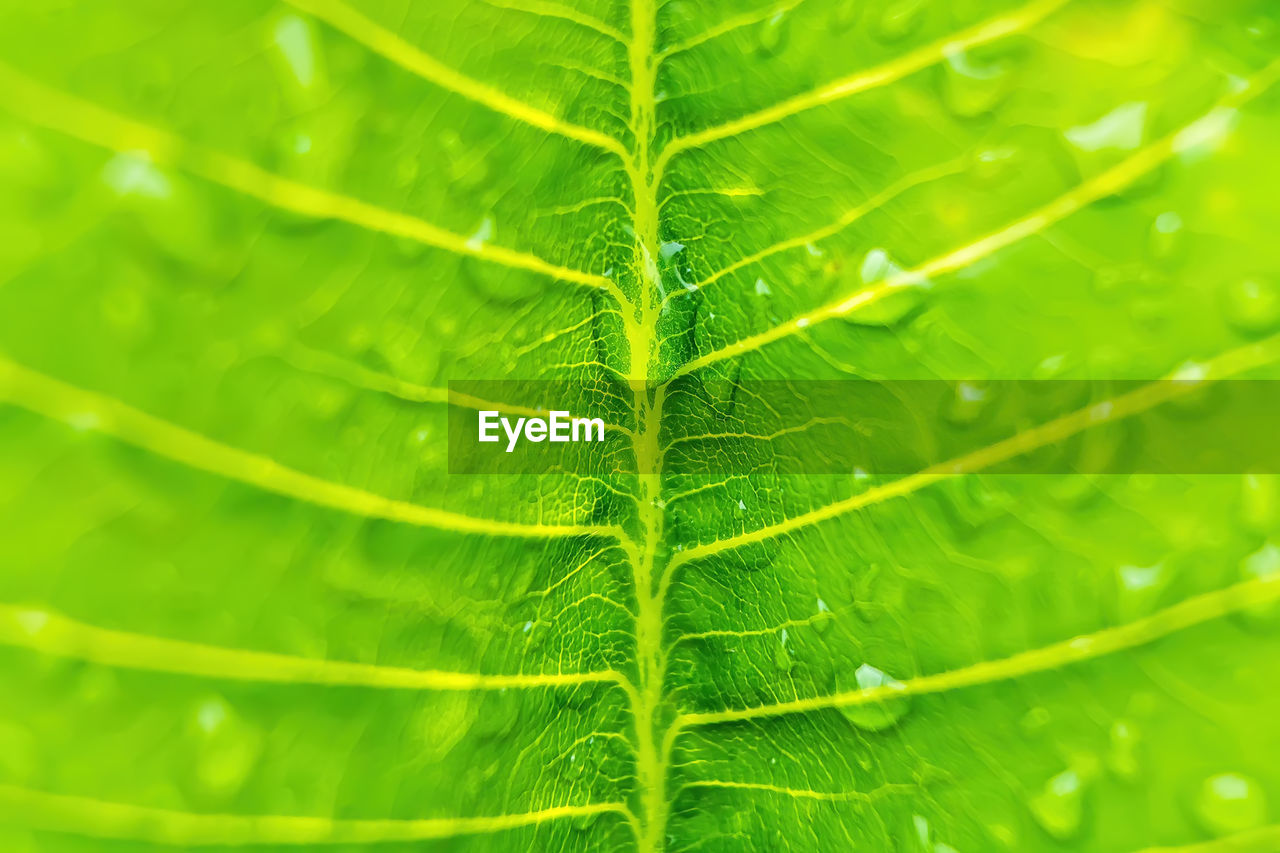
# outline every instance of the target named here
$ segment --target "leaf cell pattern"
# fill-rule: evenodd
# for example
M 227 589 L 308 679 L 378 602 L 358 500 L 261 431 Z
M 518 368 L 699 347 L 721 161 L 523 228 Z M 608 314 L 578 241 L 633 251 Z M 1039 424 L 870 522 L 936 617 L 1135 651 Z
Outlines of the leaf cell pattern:
M 765 435 L 718 480 L 682 471 L 675 437 L 715 433 L 680 402 L 708 393 L 753 408 L 752 379 L 953 379 L 964 418 L 982 418 L 981 379 L 1273 378 L 1280 355 L 1280 221 L 1272 191 L 1280 185 L 1280 14 L 1266 0 L 789 0 L 756 6 L 740 0 L 224 0 L 41 0 L 0 6 L 0 679 L 0 842 L 9 850 L 297 849 L 506 850 L 1264 851 L 1279 848 L 1280 746 L 1280 480 L 1267 471 L 1228 476 L 994 476 L 986 468 L 1056 442 L 1088 461 L 1126 452 L 1091 429 L 1171 401 L 1195 418 L 1205 383 L 1160 383 L 906 478 L 779 475 Z M 449 476 L 444 437 L 449 407 L 522 409 L 449 391 L 448 379 L 508 377 L 575 382 L 583 407 L 611 400 L 626 450 L 588 469 L 499 478 Z

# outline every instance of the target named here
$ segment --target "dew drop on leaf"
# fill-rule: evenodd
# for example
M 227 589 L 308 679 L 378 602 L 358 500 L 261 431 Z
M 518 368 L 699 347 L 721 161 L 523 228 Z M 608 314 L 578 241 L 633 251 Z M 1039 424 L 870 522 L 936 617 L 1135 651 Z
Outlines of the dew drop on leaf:
M 1241 521 L 1246 529 L 1259 533 L 1268 532 L 1280 518 L 1280 476 L 1266 473 L 1246 473 L 1241 479 L 1240 512 Z
M 289 14 L 279 17 L 271 31 L 271 41 L 282 61 L 282 76 L 301 89 L 308 90 L 321 85 L 323 81 L 323 71 L 318 43 L 319 37 L 312 23 L 296 15 Z
M 779 644 L 775 648 L 773 660 L 776 668 L 781 672 L 785 673 L 790 671 L 793 666 L 793 661 L 789 653 L 784 645 Z
M 102 172 L 102 179 L 115 194 L 122 198 L 132 198 L 162 200 L 170 198 L 172 194 L 171 178 L 161 169 L 153 163 L 149 154 L 143 150 L 117 154 L 106 163 Z
M 1148 239 L 1148 254 L 1155 263 L 1167 265 L 1178 259 L 1184 240 L 1185 227 L 1182 217 L 1175 211 L 1165 211 L 1157 216 L 1151 226 Z
M 1012 78 L 1008 61 L 984 62 L 973 53 L 960 48 L 950 50 L 940 68 L 942 98 L 949 111 L 962 118 L 974 117 L 992 111 L 1010 90 Z
M 909 272 L 893 261 L 885 250 L 877 248 L 868 252 L 859 271 L 860 285 L 840 307 L 840 314 L 845 321 L 855 325 L 892 326 L 910 315 L 923 304 L 927 290 L 933 285 L 927 277 Z
M 198 703 L 194 709 L 191 722 L 194 754 L 191 766 L 197 795 L 202 798 L 224 800 L 236 794 L 243 786 L 256 765 L 262 752 L 263 736 L 259 729 L 244 719 L 221 696 L 212 696 Z
M 1109 734 L 1109 745 L 1105 757 L 1106 765 L 1117 778 L 1126 781 L 1133 781 L 1139 776 L 1140 768 L 1138 752 L 1140 740 L 1139 732 L 1131 721 L 1122 719 L 1113 722 Z
M 864 663 L 853 672 L 852 684 L 842 683 L 842 679 L 837 678 L 837 686 L 842 692 L 865 691 L 876 691 L 877 696 L 861 703 L 842 706 L 840 712 L 856 726 L 871 731 L 879 731 L 895 725 L 910 710 L 910 700 L 905 697 L 893 698 L 892 693 L 905 689 L 903 684 L 878 668 Z
M 820 634 L 825 634 L 828 630 L 834 620 L 834 615 L 822 599 L 817 599 L 817 608 L 818 612 L 812 617 L 811 623 L 815 631 Z
M 830 12 L 830 24 L 832 29 L 838 32 L 846 30 L 853 26 L 857 21 L 864 4 L 863 0 L 838 0 L 833 5 Z
M 1064 131 L 1065 138 L 1081 151 L 1092 152 L 1109 149 L 1127 151 L 1138 149 L 1144 137 L 1148 104 L 1141 102 L 1130 102 L 1117 107 L 1091 123 L 1074 127 Z
M 1083 817 L 1085 781 L 1075 769 L 1068 769 L 1048 779 L 1042 790 L 1031 798 L 1029 806 L 1036 821 L 1048 834 L 1061 841 L 1069 839 L 1079 831 Z
M 1267 806 L 1264 793 L 1256 781 L 1245 775 L 1233 772 L 1229 772 L 1207 777 L 1200 786 L 1194 801 L 1194 816 L 1205 831 L 1219 837 L 1235 834 L 1262 826 L 1267 822 Z
M 1246 582 L 1273 579 L 1280 573 L 1280 549 L 1274 542 L 1268 541 L 1257 550 L 1245 557 L 1241 562 L 1239 568 L 1239 581 Z M 1242 610 L 1240 615 L 1246 624 L 1258 628 L 1274 626 L 1280 622 L 1280 602 L 1270 600 L 1249 605 Z
M 1117 618 L 1122 622 L 1130 622 L 1148 615 L 1156 609 L 1159 599 L 1169 582 L 1168 574 L 1163 564 L 1158 563 L 1151 566 L 1138 566 L 1126 565 L 1118 567 L 1116 572 L 1117 592 Z
M 1271 278 L 1257 277 L 1246 277 L 1232 281 L 1225 287 L 1223 295 L 1225 316 L 1229 323 L 1239 331 L 1249 334 L 1256 334 L 1272 330 L 1280 320 L 1280 288 Z
M 1035 706 L 1030 709 L 1020 718 L 1019 725 L 1024 732 L 1030 735 L 1039 734 L 1051 721 L 1050 711 L 1042 706 Z
M 785 11 L 780 10 L 760 24 L 757 31 L 758 51 L 762 56 L 770 56 L 779 52 L 785 43 L 789 27 L 789 17 Z
M 876 38 L 885 43 L 893 43 L 906 38 L 920 27 L 924 19 L 927 3 L 923 0 L 897 0 L 886 5 L 876 22 L 875 31 Z
M 974 381 L 961 381 L 954 384 L 953 394 L 947 400 L 943 415 L 946 421 L 954 426 L 961 427 L 972 426 L 988 408 L 991 392 L 990 388 L 986 383 Z

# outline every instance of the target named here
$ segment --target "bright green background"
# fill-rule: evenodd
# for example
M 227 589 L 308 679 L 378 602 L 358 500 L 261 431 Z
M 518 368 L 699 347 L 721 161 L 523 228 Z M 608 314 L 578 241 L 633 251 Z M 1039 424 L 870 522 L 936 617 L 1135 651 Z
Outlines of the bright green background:
M 793 0 L 772 6 L 681 0 L 632 7 L 588 0 L 361 0 L 357 12 L 328 0 L 0 0 L 0 403 L 0 510 L 0 849 L 77 851 L 330 842 L 338 849 L 565 849 L 983 851 L 1277 850 L 1280 800 L 1280 645 L 1271 579 L 1280 571 L 1280 486 L 1275 477 L 959 477 L 842 505 L 871 486 L 857 477 L 771 478 L 767 441 L 725 482 L 627 477 L 450 478 L 445 472 L 443 384 L 450 379 L 581 379 L 585 398 L 622 394 L 634 433 L 654 437 L 655 399 L 623 381 L 698 383 L 727 396 L 746 378 L 1155 378 L 1235 352 L 1265 363 L 1248 375 L 1274 376 L 1265 337 L 1280 328 L 1280 93 L 1280 14 L 1269 0 L 881 0 Z M 938 690 L 867 705 L 853 691 L 941 674 Z M 1072 658 L 1065 640 L 1116 628 L 1125 642 Z M 449 673 L 533 677 L 448 688 Z M 999 675 L 978 665 L 1027 653 Z M 354 674 L 316 660 L 377 665 Z M 795 714 L 773 704 L 814 699 Z

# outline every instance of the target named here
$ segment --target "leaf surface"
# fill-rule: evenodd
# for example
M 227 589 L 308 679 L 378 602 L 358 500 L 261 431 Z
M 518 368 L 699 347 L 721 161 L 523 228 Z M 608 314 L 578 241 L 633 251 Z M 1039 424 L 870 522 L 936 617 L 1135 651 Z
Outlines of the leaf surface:
M 1278 99 L 1280 17 L 1264 0 L 1039 0 L 966 2 L 493 0 L 489 2 L 45 0 L 0 6 L 0 713 L 0 842 L 14 850 L 215 848 L 736 850 L 1015 851 L 1271 850 L 1278 844 L 1280 483 L 1274 474 L 992 476 L 999 446 L 907 477 L 778 474 L 778 436 L 737 435 L 689 403 L 709 397 L 767 415 L 757 380 L 955 380 L 957 403 L 938 419 L 956 430 L 983 416 L 982 379 L 1274 378 L 1280 346 Z M 504 478 L 448 474 L 448 410 L 523 405 L 451 394 L 450 379 L 567 382 L 582 408 L 607 407 L 619 444 L 576 468 Z M 1127 452 L 1084 423 L 1071 430 L 1081 469 Z M 722 434 L 697 445 L 726 476 L 689 473 L 677 449 L 686 438 Z M 801 429 L 785 446 L 820 460 L 823 440 Z

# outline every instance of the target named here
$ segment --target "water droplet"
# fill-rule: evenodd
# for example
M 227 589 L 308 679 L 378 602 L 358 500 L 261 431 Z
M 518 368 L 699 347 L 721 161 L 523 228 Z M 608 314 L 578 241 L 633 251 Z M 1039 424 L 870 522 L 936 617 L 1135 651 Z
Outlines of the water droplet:
M 1106 765 L 1117 778 L 1127 781 L 1133 781 L 1139 776 L 1140 770 L 1138 751 L 1140 739 L 1138 731 L 1131 721 L 1120 719 L 1112 724 L 1109 735 L 1109 746 L 1106 756 Z
M 1116 573 L 1117 587 L 1117 618 L 1123 622 L 1133 621 L 1154 612 L 1158 604 L 1159 598 L 1168 585 L 1169 578 L 1162 563 L 1146 567 L 1126 565 L 1118 568 Z
M 759 25 L 758 33 L 759 53 L 765 56 L 773 55 L 780 51 L 786 40 L 789 27 L 789 18 L 784 10 L 780 10 Z
M 1219 107 L 1175 135 L 1173 146 L 1183 162 L 1195 162 L 1214 154 L 1235 128 L 1239 113 L 1237 109 L 1229 107 Z
M 1178 258 L 1183 241 L 1184 223 L 1180 215 L 1173 211 L 1167 211 L 1158 215 L 1151 226 L 1148 243 L 1149 256 L 1157 263 L 1168 264 Z
M 663 260 L 669 260 L 685 248 L 684 244 L 674 241 L 664 241 L 659 248 L 659 257 Z
M 118 196 L 160 200 L 168 199 L 172 194 L 172 183 L 166 173 L 153 163 L 150 154 L 144 151 L 132 151 L 117 154 L 108 161 L 102 171 L 102 179 Z
M 940 65 L 942 96 L 944 103 L 954 114 L 965 118 L 977 116 L 990 111 L 1007 95 L 1011 88 L 1010 62 L 1006 59 L 989 62 L 984 62 L 973 53 L 959 47 L 948 51 L 944 64 Z
M 889 43 L 900 41 L 913 33 L 921 26 L 928 3 L 923 0 L 898 0 L 888 4 L 883 10 L 876 23 L 875 34 L 879 40 Z
M 1047 726 L 1051 720 L 1050 712 L 1042 706 L 1035 706 L 1028 710 L 1020 719 L 1019 724 L 1023 731 L 1029 734 L 1037 734 Z
M 14 618 L 22 632 L 30 636 L 35 636 L 41 633 L 49 623 L 51 618 L 48 612 L 40 610 L 21 610 L 14 614 Z
M 924 301 L 925 293 L 933 284 L 928 278 L 906 270 L 893 261 L 884 249 L 873 249 L 868 252 L 860 269 L 861 288 L 836 309 L 846 321 L 858 325 L 873 325 L 888 326 L 897 323 L 917 309 Z
M 836 31 L 843 31 L 853 26 L 857 21 L 863 6 L 863 0 L 838 0 L 831 9 L 830 16 L 831 27 Z
M 1280 547 L 1268 540 L 1262 547 L 1245 557 L 1241 562 L 1239 568 L 1239 580 L 1244 582 L 1273 579 L 1280 574 Z M 1252 604 L 1243 609 L 1240 614 L 1245 623 L 1258 628 L 1269 627 L 1280 623 L 1280 602 L 1273 600 Z
M 817 601 L 817 613 L 812 618 L 811 623 L 815 631 L 820 634 L 825 634 L 828 630 L 833 622 L 835 617 L 825 602 L 820 597 Z
M 972 381 L 962 381 L 955 384 L 953 394 L 947 401 L 943 414 L 944 418 L 954 426 L 963 427 L 970 426 L 976 422 L 988 406 L 991 390 L 985 383 Z
M 913 827 L 915 832 L 916 839 L 919 843 L 921 849 L 927 851 L 931 850 L 931 837 L 929 825 L 927 819 L 917 814 L 912 816 Z
M 479 251 L 493 238 L 495 229 L 492 217 L 485 216 L 475 231 L 468 239 L 466 243 L 467 248 L 473 251 Z
M 787 649 L 788 635 L 786 629 L 783 629 L 780 636 L 779 641 L 774 650 L 774 663 L 778 670 L 785 673 L 790 671 L 793 666 L 793 661 L 790 654 Z
M 317 85 L 320 75 L 317 46 L 318 36 L 310 22 L 296 15 L 288 14 L 281 17 L 276 23 L 272 32 L 272 41 L 282 57 L 294 80 L 305 90 Z
M 1261 533 L 1271 531 L 1280 515 L 1280 476 L 1274 474 L 1248 473 L 1242 476 L 1240 505 L 1241 519 L 1245 527 L 1252 531 Z
M 192 717 L 195 743 L 195 755 L 192 764 L 193 777 L 197 792 L 203 799 L 224 800 L 234 795 L 241 789 L 256 766 L 262 751 L 263 737 L 259 729 L 244 719 L 221 696 L 212 696 L 197 704 Z
M 1194 803 L 1194 812 L 1197 820 L 1205 830 L 1216 836 L 1222 837 L 1257 828 L 1267 823 L 1267 805 L 1264 792 L 1253 779 L 1239 773 L 1229 772 L 1208 777 L 1201 785 Z
M 1132 102 L 1121 105 L 1092 123 L 1071 128 L 1063 132 L 1066 139 L 1079 149 L 1088 152 L 1096 152 L 1104 149 L 1133 150 L 1140 146 L 1144 137 L 1147 108 L 1146 102 Z
M 1061 376 L 1067 368 L 1068 362 L 1066 353 L 1045 357 L 1033 370 L 1033 378 L 1039 380 L 1052 379 Z
M 849 592 L 855 612 L 860 619 L 867 622 L 875 621 L 881 614 L 880 599 L 884 598 L 881 576 L 883 572 L 881 565 L 873 562 L 867 565 L 864 571 L 850 573 Z M 881 595 L 876 594 L 878 589 L 881 589 Z
M 857 691 L 875 691 L 875 697 L 858 704 L 841 706 L 841 711 L 856 727 L 871 731 L 879 731 L 894 725 L 906 714 L 910 707 L 910 700 L 905 697 L 892 697 L 893 693 L 904 689 L 904 685 L 881 670 L 864 663 L 857 668 L 853 675 Z M 841 691 L 851 691 L 854 686 L 841 684 L 838 677 L 837 686 Z
M 1082 822 L 1084 801 L 1084 781 L 1076 770 L 1068 769 L 1050 778 L 1045 784 L 1043 789 L 1030 800 L 1029 807 L 1035 819 L 1048 834 L 1063 842 L 1078 832 Z
M 1280 322 L 1280 289 L 1272 279 L 1260 277 L 1247 277 L 1229 282 L 1223 293 L 1226 318 L 1230 324 L 1242 332 L 1253 334 L 1269 331 Z

